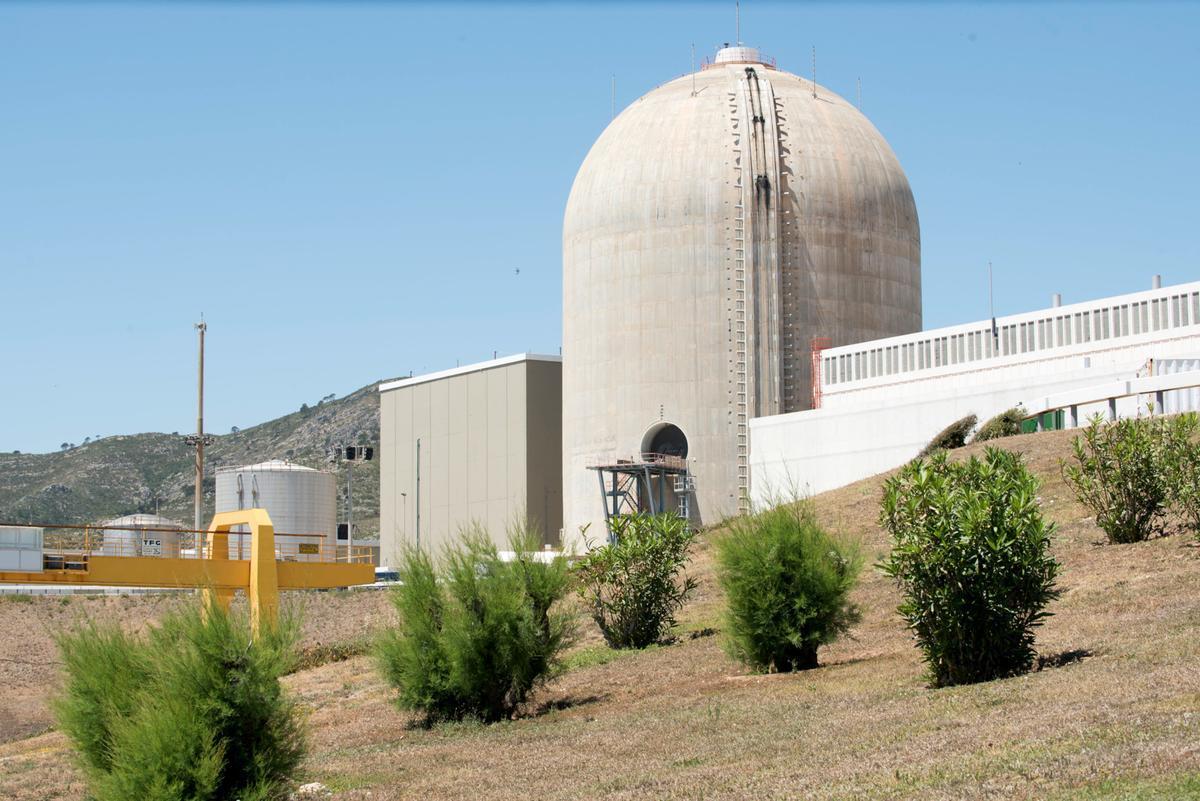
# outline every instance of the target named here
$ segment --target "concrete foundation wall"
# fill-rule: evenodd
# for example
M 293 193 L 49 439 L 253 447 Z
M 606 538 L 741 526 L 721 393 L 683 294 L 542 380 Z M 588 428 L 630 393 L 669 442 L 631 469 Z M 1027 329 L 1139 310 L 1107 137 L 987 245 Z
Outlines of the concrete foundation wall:
M 1184 359 L 1200 355 L 1200 326 L 1169 332 L 1155 332 L 1114 343 L 1092 343 L 1057 354 L 1026 354 L 993 361 L 990 365 L 897 382 L 827 397 L 823 408 L 799 413 L 760 418 L 751 422 L 751 459 L 753 498 L 757 505 L 770 505 L 777 499 L 820 493 L 896 467 L 913 458 L 942 428 L 969 414 L 977 415 L 980 423 L 1012 406 L 1037 407 L 1044 397 L 1146 375 L 1149 361 Z M 1133 397 L 1118 400 L 1116 412 L 1121 416 L 1137 415 L 1151 398 Z M 1108 412 L 1105 402 L 1078 406 L 1078 420 L 1083 424 L 1092 414 Z M 1193 394 L 1171 393 L 1170 410 L 1179 411 Z

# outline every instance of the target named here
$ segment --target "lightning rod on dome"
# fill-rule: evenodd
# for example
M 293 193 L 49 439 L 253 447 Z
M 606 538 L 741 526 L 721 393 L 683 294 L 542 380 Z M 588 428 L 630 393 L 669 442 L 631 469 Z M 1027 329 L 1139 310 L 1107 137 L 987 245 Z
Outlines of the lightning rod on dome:
M 862 106 L 862 84 L 861 77 L 857 78 L 856 92 L 857 106 L 861 112 Z
M 815 43 L 812 47 L 812 95 L 815 100 L 817 97 L 817 81 L 816 58 L 816 54 Z
M 691 96 L 696 97 L 695 78 L 696 69 L 695 58 L 695 44 L 691 43 L 691 73 L 692 87 Z
M 735 0 L 735 41 L 737 46 L 741 46 L 742 42 L 740 36 L 740 0 Z

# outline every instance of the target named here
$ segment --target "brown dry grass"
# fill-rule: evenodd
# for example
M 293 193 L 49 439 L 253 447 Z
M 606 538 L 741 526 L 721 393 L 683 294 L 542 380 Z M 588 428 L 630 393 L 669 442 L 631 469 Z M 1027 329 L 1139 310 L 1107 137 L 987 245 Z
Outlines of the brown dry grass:
M 887 581 L 869 569 L 855 594 L 865 616 L 851 638 L 822 651 L 822 669 L 794 675 L 751 676 L 722 653 L 718 636 L 681 637 L 679 644 L 614 656 L 589 635 L 572 658 L 577 666 L 542 691 L 525 717 L 492 727 L 460 723 L 423 730 L 389 704 L 389 694 L 366 657 L 320 666 L 287 680 L 310 714 L 311 746 L 307 775 L 332 787 L 339 799 L 617 798 L 1012 799 L 1053 798 L 1132 799 L 1200 797 L 1200 592 L 1200 551 L 1179 535 L 1136 545 L 1109 546 L 1060 481 L 1057 459 L 1067 452 L 1068 433 L 1016 437 L 1001 443 L 1023 451 L 1045 482 L 1042 503 L 1059 526 L 1056 544 L 1064 592 L 1038 639 L 1039 651 L 1049 655 L 1082 649 L 1093 654 L 1083 660 L 1009 680 L 939 691 L 926 688 L 918 655 L 894 610 L 898 597 Z M 0 797 L 13 799 L 82 798 L 84 790 L 62 735 L 51 732 L 0 745 Z M 825 521 L 862 541 L 869 557 L 883 555 L 887 545 L 875 522 L 880 480 L 876 477 L 816 498 Z M 30 605 L 0 604 L 0 637 L 22 653 L 53 659 L 43 630 L 56 616 L 36 611 L 39 628 L 30 625 Z M 701 588 L 681 617 L 681 632 L 719 626 L 721 601 L 706 543 L 693 560 Z M 332 599 L 321 615 L 351 615 L 365 629 L 382 608 L 376 595 Z M 38 679 L 42 698 L 54 672 L 48 664 Z M 121 602 L 105 601 L 99 608 L 122 610 Z M 144 620 L 156 614 L 154 603 L 145 603 Z

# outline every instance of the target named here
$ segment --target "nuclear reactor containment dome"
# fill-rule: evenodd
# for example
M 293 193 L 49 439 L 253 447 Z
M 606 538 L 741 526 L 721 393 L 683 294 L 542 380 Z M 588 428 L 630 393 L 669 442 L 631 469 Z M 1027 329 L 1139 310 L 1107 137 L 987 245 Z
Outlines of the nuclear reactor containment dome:
M 666 83 L 637 100 L 614 119 L 593 146 L 576 175 L 564 216 L 564 329 L 563 333 L 564 533 L 569 538 L 586 522 L 603 532 L 604 497 L 590 466 L 656 451 L 685 459 L 691 476 L 675 482 L 695 523 L 713 522 L 744 507 L 748 489 L 748 419 L 755 417 L 812 408 L 811 363 L 815 338 L 835 346 L 912 332 L 921 329 L 920 240 L 916 207 L 907 179 L 885 139 L 850 102 L 806 79 L 776 69 L 750 47 L 727 47 L 703 70 Z

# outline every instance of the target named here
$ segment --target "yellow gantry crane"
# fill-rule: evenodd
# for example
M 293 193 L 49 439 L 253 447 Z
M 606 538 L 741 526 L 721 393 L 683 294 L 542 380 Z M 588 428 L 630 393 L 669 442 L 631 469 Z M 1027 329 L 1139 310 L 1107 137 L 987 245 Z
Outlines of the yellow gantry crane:
M 96 552 L 86 540 L 81 547 L 43 554 L 42 571 L 0 571 L 0 583 L 116 586 L 121 587 L 198 588 L 227 608 L 239 588 L 247 593 L 252 624 L 257 631 L 263 621 L 273 625 L 278 616 L 278 590 L 335 588 L 372 583 L 375 579 L 368 548 L 339 559 L 336 546 L 330 551 L 316 545 L 299 544 L 296 555 L 281 552 L 276 545 L 274 527 L 266 509 L 247 509 L 216 514 L 208 529 L 205 541 L 192 558 L 153 556 L 104 555 Z M 229 534 L 237 526 L 249 527 L 250 545 L 248 559 L 230 559 Z

